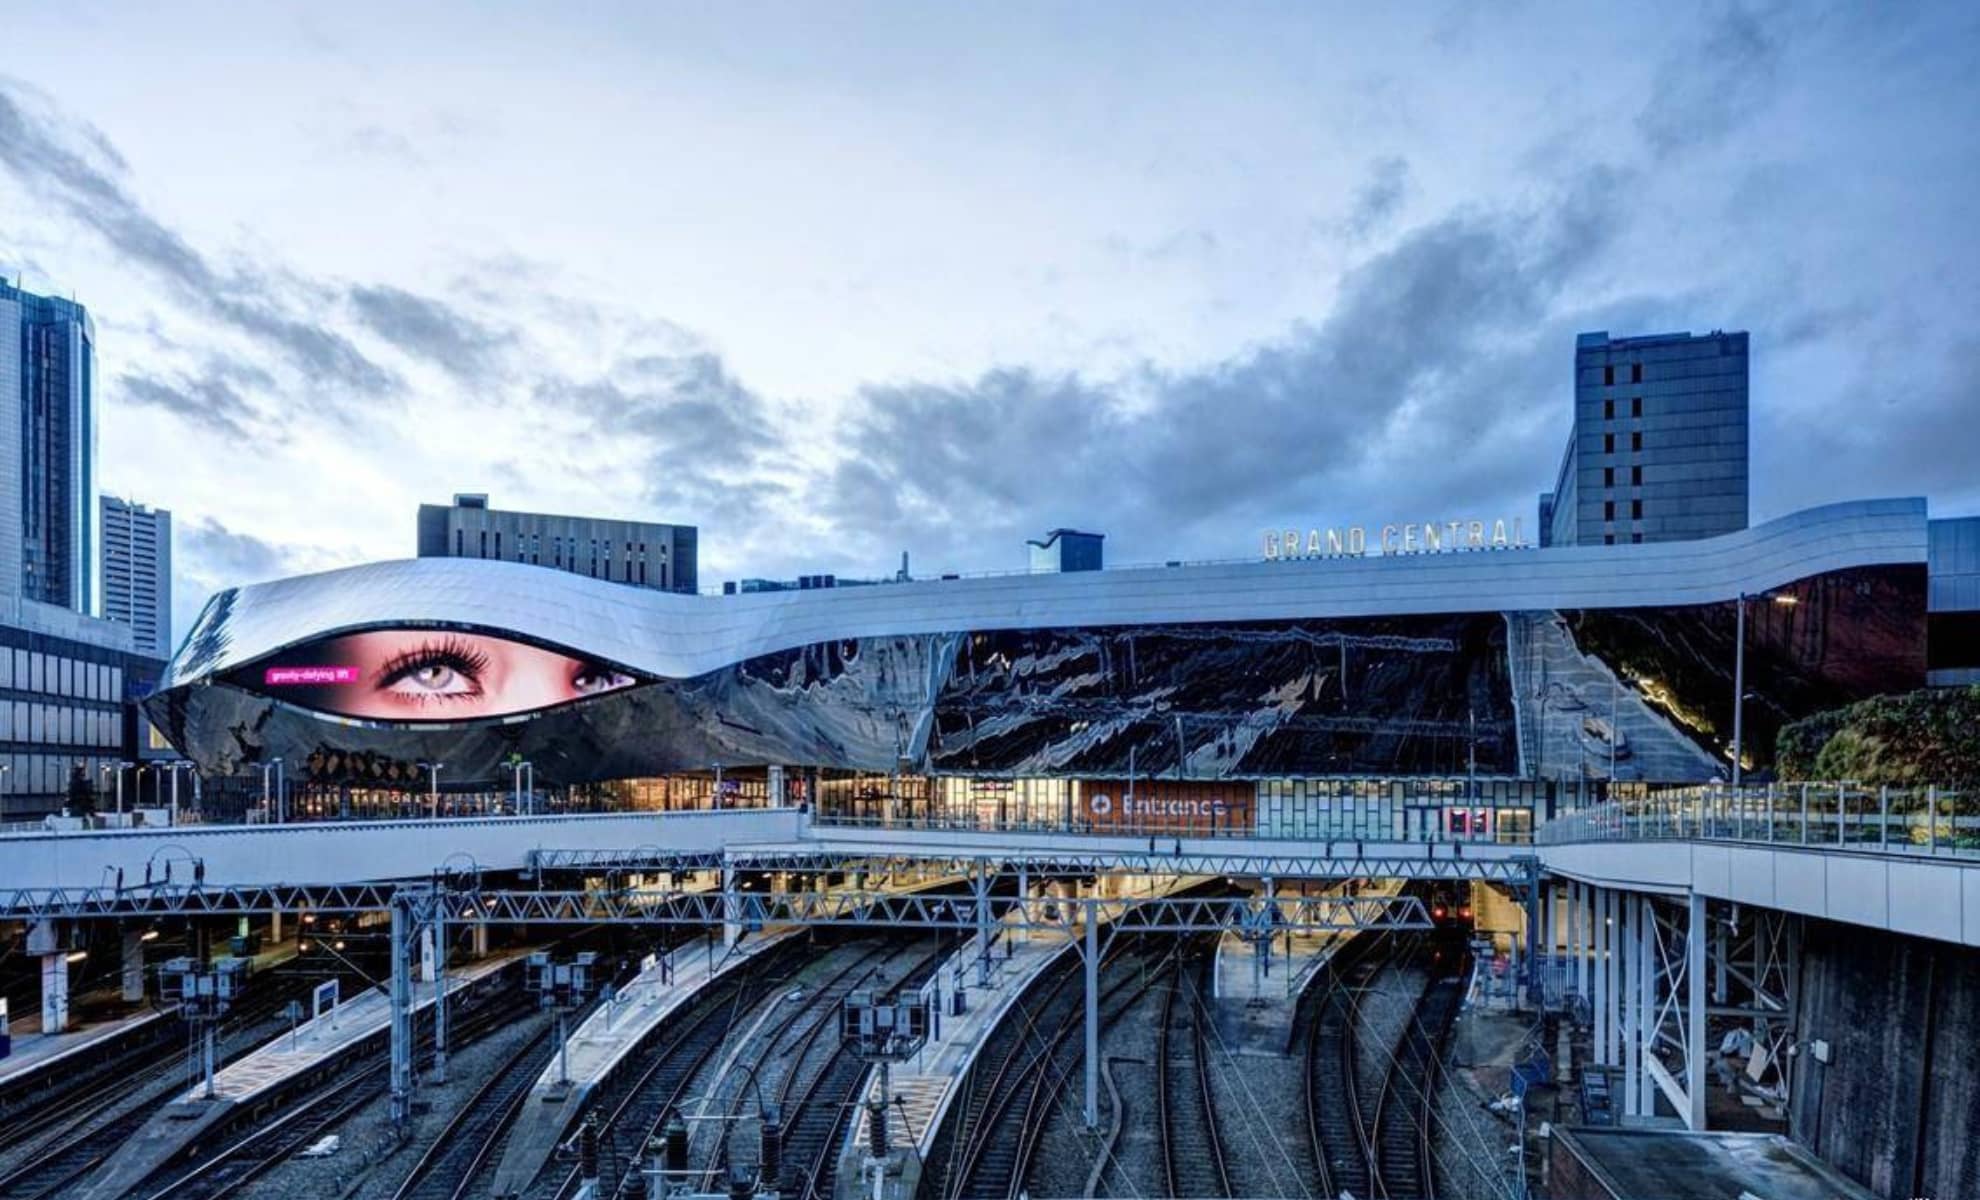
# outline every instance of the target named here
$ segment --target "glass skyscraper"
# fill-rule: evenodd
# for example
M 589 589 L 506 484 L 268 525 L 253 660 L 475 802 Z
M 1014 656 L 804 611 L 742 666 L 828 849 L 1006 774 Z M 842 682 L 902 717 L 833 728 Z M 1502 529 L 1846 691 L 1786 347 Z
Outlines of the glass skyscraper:
M 7 480 L 0 503 L 0 586 L 25 599 L 85 613 L 93 609 L 96 547 L 95 411 L 93 391 L 95 330 L 83 306 L 57 297 L 40 296 L 0 282 L 0 429 L 0 479 Z

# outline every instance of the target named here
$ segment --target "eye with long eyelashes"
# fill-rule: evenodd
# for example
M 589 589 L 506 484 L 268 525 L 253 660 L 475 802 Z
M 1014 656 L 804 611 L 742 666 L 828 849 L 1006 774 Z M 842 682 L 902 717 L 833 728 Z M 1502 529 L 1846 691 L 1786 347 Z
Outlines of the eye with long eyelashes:
M 396 655 L 379 669 L 374 690 L 409 702 L 445 701 L 478 697 L 483 694 L 482 682 L 490 664 L 487 655 L 457 638 L 450 637 L 438 642 L 424 642 L 419 646 Z
M 618 672 L 598 662 L 583 662 L 574 670 L 571 682 L 572 689 L 581 696 L 590 696 L 629 686 L 634 682 L 631 676 Z

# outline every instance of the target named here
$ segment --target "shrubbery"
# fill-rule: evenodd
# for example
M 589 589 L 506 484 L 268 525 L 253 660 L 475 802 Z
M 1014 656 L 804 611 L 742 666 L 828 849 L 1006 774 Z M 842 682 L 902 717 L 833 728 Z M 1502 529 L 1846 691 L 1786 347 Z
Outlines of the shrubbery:
M 1963 788 L 1980 787 L 1980 686 L 1926 690 L 1874 697 L 1840 709 L 1820 713 L 1783 727 L 1777 740 L 1777 768 L 1783 780 L 1848 780 L 1868 785 L 1940 785 Z

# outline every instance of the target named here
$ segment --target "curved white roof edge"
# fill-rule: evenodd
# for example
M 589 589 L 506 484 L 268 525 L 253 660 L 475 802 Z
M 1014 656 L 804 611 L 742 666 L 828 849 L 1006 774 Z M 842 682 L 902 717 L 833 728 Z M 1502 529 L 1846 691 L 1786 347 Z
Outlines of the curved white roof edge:
M 759 655 L 837 639 L 982 630 L 1583 608 L 1671 606 L 1725 601 L 1838 569 L 1927 562 L 1927 506 L 1922 497 L 1844 502 L 1797 512 L 1743 531 L 1699 541 L 1302 559 L 925 581 L 834 589 L 713 596 L 671 594 L 518 563 L 436 557 L 382 562 L 240 587 L 215 631 L 219 604 L 202 614 L 187 645 L 218 632 L 221 648 L 183 677 L 184 647 L 167 672 L 167 687 L 183 684 L 339 630 L 414 625 L 474 626 L 569 648 L 658 677 L 689 678 Z

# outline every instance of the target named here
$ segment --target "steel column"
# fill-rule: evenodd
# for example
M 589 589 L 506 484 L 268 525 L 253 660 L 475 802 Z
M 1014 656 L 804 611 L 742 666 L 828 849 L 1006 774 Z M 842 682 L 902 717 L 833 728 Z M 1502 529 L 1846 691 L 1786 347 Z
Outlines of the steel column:
M 1642 970 L 1643 933 L 1640 912 L 1640 898 L 1632 893 L 1623 897 L 1623 915 L 1618 925 L 1622 933 L 1620 941 L 1627 959 L 1627 975 L 1624 979 L 1622 1049 L 1624 1072 L 1624 1115 L 1631 1116 L 1639 1115 L 1643 1074 L 1641 1062 L 1641 1029 L 1646 1017 L 1638 985 Z
M 1590 964 L 1591 992 L 1592 1053 L 1595 1062 L 1606 1064 L 1608 1060 L 1608 1031 L 1605 1018 L 1607 997 L 1606 974 L 1607 929 L 1604 920 L 1606 889 L 1591 887 L 1589 891 L 1590 913 L 1590 936 L 1592 959 Z
M 1703 895 L 1694 891 L 1688 898 L 1685 981 L 1686 985 L 1686 1092 L 1690 1107 L 1686 1117 L 1686 1126 L 1694 1132 L 1706 1129 L 1706 1100 L 1708 1093 L 1706 1075 L 1706 991 L 1705 980 L 1707 901 Z
M 1642 1065 L 1643 1057 L 1655 1054 L 1657 1013 L 1655 985 L 1656 967 L 1656 944 L 1654 900 L 1645 894 L 1637 897 L 1636 972 L 1632 981 L 1638 1004 L 1637 1047 L 1639 1070 L 1637 1081 L 1640 1092 L 1637 1112 L 1645 1117 L 1654 1114 L 1656 1087 L 1654 1079 Z
M 1571 881 L 1568 886 L 1569 943 L 1571 948 L 1574 989 L 1575 995 L 1585 1002 L 1587 996 L 1585 966 L 1586 962 L 1584 896 L 1583 885 Z
M 979 861 L 973 870 L 972 889 L 976 912 L 978 949 L 977 968 L 977 980 L 980 987 L 988 987 L 991 962 L 991 929 L 989 896 L 990 872 L 987 863 Z

